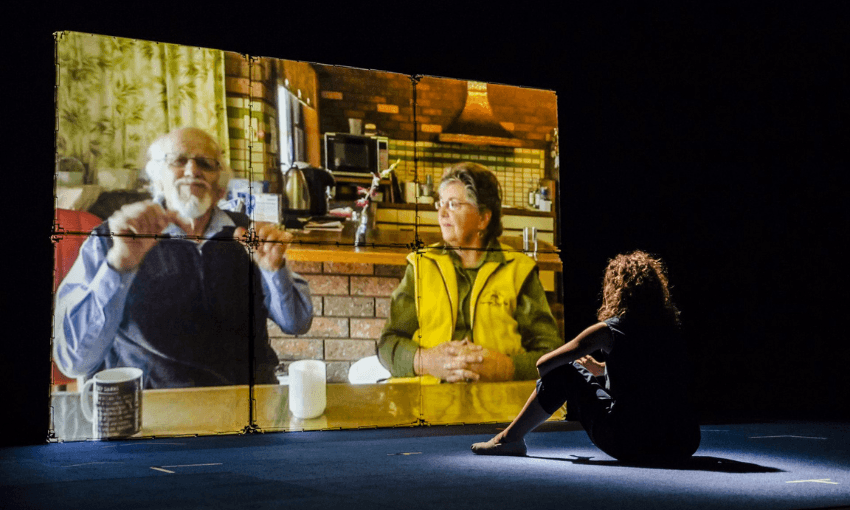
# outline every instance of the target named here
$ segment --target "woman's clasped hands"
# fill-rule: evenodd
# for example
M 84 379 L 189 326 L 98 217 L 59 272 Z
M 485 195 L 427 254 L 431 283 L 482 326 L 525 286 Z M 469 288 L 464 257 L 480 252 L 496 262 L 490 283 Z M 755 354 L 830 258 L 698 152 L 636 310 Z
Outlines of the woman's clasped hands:
M 513 379 L 514 371 L 514 365 L 510 357 L 501 353 L 489 350 L 473 343 L 468 339 L 446 342 L 429 349 L 421 349 L 417 351 L 414 360 L 417 375 L 429 374 L 445 382 L 498 381 L 508 381 Z

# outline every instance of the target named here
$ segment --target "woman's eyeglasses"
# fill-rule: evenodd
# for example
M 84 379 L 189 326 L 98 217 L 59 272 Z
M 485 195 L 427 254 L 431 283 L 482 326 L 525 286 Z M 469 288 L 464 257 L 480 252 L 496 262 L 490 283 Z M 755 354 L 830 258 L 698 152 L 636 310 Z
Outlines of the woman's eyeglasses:
M 476 205 L 469 202 L 465 202 L 455 199 L 451 199 L 447 200 L 439 200 L 434 203 L 435 209 L 439 211 L 441 208 L 446 207 L 451 211 L 459 210 L 462 205 L 469 205 L 473 206 Z
M 188 164 L 189 160 L 193 160 L 198 167 L 205 171 L 211 171 L 219 169 L 220 164 L 218 160 L 214 158 L 199 156 L 190 157 L 179 153 L 170 153 L 165 155 L 163 159 L 169 167 L 177 169 L 183 168 Z

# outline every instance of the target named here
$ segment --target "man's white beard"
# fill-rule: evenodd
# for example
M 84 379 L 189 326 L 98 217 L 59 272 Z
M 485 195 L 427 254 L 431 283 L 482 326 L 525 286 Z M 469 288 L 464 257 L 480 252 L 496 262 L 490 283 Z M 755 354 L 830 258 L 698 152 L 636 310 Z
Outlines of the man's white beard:
M 188 197 L 184 199 L 180 193 L 180 186 L 175 186 L 171 192 L 171 196 L 167 202 L 169 209 L 175 210 L 180 216 L 189 219 L 197 219 L 206 213 L 212 205 L 212 200 L 211 195 L 208 190 L 202 197 L 198 197 L 187 190 Z

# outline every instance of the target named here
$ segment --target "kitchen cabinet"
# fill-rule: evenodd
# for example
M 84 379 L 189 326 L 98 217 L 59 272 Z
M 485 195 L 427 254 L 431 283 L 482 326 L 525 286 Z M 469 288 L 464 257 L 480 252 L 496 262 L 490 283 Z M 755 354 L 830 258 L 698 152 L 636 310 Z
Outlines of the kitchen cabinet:
M 434 210 L 432 205 L 426 204 L 420 205 L 418 211 L 413 205 L 381 204 L 377 206 L 376 225 L 377 229 L 411 231 L 415 229 L 417 217 L 420 232 L 434 233 L 440 231 L 438 220 L 438 212 Z M 555 245 L 555 217 L 550 213 L 505 208 L 503 212 L 502 222 L 504 231 L 503 237 L 522 237 L 523 227 L 537 227 L 539 240 Z

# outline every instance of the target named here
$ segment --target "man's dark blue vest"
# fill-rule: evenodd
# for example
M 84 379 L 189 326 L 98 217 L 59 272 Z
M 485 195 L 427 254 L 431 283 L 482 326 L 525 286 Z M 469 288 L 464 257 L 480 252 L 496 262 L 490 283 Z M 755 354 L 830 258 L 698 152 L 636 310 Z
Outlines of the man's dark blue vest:
M 119 366 L 135 366 L 144 369 L 145 388 L 163 388 L 249 384 L 253 368 L 255 384 L 277 383 L 274 372 L 279 360 L 269 344 L 266 323 L 268 313 L 264 304 L 260 270 L 252 263 L 246 247 L 233 239 L 235 227 L 226 227 L 199 247 L 193 239 L 163 239 L 146 254 L 129 291 L 117 338 L 101 369 Z M 227 212 L 237 226 L 249 227 L 249 219 L 245 215 Z M 112 243 L 105 223 L 97 229 L 108 250 Z

